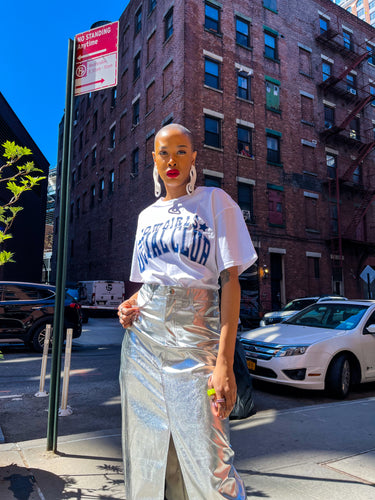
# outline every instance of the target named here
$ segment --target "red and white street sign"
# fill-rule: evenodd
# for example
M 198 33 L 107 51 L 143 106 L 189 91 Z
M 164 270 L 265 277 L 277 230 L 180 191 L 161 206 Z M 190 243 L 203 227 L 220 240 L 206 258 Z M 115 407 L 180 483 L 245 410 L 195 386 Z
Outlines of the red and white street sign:
M 107 24 L 76 35 L 75 85 L 75 96 L 115 86 L 117 85 L 118 65 L 118 21 L 113 23 Z

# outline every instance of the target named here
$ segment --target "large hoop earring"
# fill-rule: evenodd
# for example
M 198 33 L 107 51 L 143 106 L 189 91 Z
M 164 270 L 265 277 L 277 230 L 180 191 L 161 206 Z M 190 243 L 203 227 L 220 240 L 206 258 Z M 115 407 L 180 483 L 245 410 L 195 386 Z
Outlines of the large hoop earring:
M 188 184 L 186 186 L 186 190 L 188 195 L 192 195 L 194 191 L 195 187 L 196 180 L 197 176 L 195 165 L 194 164 L 191 166 L 190 173 L 190 180 Z
M 159 180 L 159 176 L 156 164 L 154 164 L 153 174 L 154 184 L 154 193 L 156 198 L 160 197 L 161 193 L 161 186 Z

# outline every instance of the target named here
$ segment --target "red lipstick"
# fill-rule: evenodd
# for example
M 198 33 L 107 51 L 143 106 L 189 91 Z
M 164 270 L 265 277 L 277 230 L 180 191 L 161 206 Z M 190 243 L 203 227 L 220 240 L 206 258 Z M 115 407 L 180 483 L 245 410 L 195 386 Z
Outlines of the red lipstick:
M 166 175 L 171 178 L 175 178 L 179 176 L 180 174 L 179 170 L 175 169 L 170 169 L 172 170 L 167 171 Z

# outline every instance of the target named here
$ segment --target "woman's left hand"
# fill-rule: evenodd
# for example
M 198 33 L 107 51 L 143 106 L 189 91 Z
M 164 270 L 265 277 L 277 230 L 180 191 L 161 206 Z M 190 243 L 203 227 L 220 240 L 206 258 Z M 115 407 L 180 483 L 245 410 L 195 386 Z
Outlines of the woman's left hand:
M 233 367 L 226 364 L 218 362 L 208 382 L 208 388 L 214 388 L 216 393 L 213 397 L 215 414 L 222 418 L 228 418 L 236 402 L 237 389 Z

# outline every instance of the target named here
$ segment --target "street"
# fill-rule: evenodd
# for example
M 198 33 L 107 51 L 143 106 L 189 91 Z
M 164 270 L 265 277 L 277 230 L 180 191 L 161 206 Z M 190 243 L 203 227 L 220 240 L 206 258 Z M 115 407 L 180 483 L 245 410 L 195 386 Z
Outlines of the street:
M 77 433 L 116 428 L 120 427 L 121 421 L 118 375 L 120 360 L 120 352 L 123 330 L 115 318 L 90 318 L 88 323 L 83 326 L 83 332 L 81 337 L 73 341 L 72 358 L 68 405 L 74 410 L 72 415 L 59 418 L 58 431 L 60 436 Z M 41 355 L 25 349 L 23 344 L 0 346 L 5 358 L 0 363 L 0 423 L 6 442 L 15 442 L 46 437 L 47 423 L 48 397 L 37 398 L 33 395 L 39 391 Z M 285 410 L 302 407 L 336 402 L 319 391 L 305 391 L 262 382 L 254 381 L 254 396 L 257 412 L 268 410 Z M 363 399 L 375 396 L 375 382 L 354 388 L 347 400 Z M 50 364 L 50 359 L 47 368 L 46 391 L 48 391 Z

